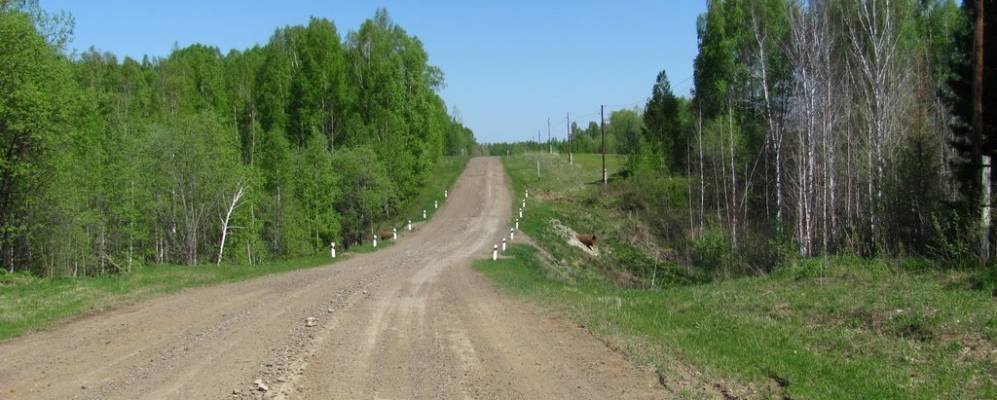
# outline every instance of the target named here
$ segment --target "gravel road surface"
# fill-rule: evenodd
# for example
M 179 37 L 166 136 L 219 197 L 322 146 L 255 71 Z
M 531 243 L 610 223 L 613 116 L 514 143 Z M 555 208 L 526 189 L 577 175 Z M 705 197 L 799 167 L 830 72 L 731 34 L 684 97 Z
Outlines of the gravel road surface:
M 632 365 L 579 327 L 551 316 L 537 307 L 499 293 L 471 267 L 472 261 L 490 256 L 490 249 L 508 230 L 511 202 L 507 179 L 498 158 L 474 158 L 432 220 L 403 235 L 393 246 L 326 266 L 231 284 L 193 289 L 69 322 L 45 332 L 32 334 L 0 344 L 0 399 L 647 399 L 668 397 L 652 372 Z

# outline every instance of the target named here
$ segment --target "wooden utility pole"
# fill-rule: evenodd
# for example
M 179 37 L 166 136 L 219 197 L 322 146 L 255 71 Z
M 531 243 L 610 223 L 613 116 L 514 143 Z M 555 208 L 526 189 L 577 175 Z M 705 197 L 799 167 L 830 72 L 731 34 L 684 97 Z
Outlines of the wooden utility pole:
M 984 0 L 976 0 L 975 43 L 975 56 L 973 104 L 974 151 L 980 156 L 981 168 L 981 222 L 980 253 L 981 259 L 985 264 L 988 260 L 990 253 L 990 231 L 991 221 L 990 210 L 991 196 L 990 158 L 983 147 L 984 138 L 983 115 L 984 46 Z
M 573 153 L 571 137 L 572 131 L 571 133 L 570 113 L 566 113 L 566 121 L 567 133 L 566 138 L 568 147 L 569 157 L 569 165 L 573 165 Z
M 551 134 L 551 128 L 550 117 L 548 117 L 547 120 L 548 134 L 548 138 L 549 154 L 553 153 L 552 149 Z
M 536 153 L 535 159 L 536 165 L 537 175 L 538 181 L 541 177 L 540 164 L 540 159 L 539 152 L 542 151 L 542 138 L 541 134 L 542 132 L 539 128 L 538 131 L 538 146 L 540 146 L 538 153 Z
M 602 165 L 603 183 L 606 184 L 608 183 L 608 175 L 606 165 L 606 151 L 605 140 L 604 117 L 604 105 L 600 105 L 600 128 L 602 139 L 601 149 L 602 155 Z

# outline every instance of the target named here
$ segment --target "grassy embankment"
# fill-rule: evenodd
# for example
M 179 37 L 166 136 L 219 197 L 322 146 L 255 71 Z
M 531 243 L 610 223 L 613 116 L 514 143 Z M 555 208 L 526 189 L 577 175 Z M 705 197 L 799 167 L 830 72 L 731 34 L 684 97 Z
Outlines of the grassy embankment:
M 451 188 L 470 159 L 463 157 L 447 157 L 442 160 L 433 173 L 430 180 L 419 194 L 400 208 L 396 218 L 384 223 L 384 226 L 389 228 L 393 226 L 398 228 L 399 232 L 403 231 L 404 223 L 410 218 L 414 224 L 421 220 L 421 210 L 426 210 L 428 219 L 438 211 L 433 207 L 434 201 L 438 201 L 438 206 L 442 208 L 444 201 L 444 190 Z
M 620 242 L 611 237 L 598 260 L 566 245 L 547 221 L 554 218 L 578 230 L 601 228 L 599 232 L 620 232 L 625 216 L 612 209 L 612 200 L 592 201 L 600 166 L 597 156 L 581 155 L 575 168 L 560 159 L 544 155 L 543 179 L 537 181 L 533 155 L 509 157 L 503 160 L 519 199 L 528 184 L 531 195 L 523 228 L 550 256 L 540 257 L 533 247 L 517 246 L 500 262 L 482 261 L 476 266 L 502 288 L 539 303 L 578 322 L 635 361 L 655 366 L 670 390 L 690 398 L 722 396 L 722 392 L 749 398 L 867 398 L 872 399 L 997 398 L 997 301 L 989 292 L 969 286 L 971 272 L 938 269 L 917 260 L 874 260 L 846 257 L 799 261 L 777 267 L 773 274 L 716 281 L 688 278 L 677 265 L 663 267 L 656 289 L 619 288 L 620 280 L 607 270 L 626 259 L 612 254 Z
M 179 291 L 187 288 L 239 281 L 284 272 L 327 265 L 332 262 L 325 253 L 313 256 L 272 262 L 252 266 L 223 264 L 219 266 L 208 264 L 196 266 L 152 265 L 135 267 L 131 272 L 97 277 L 71 278 L 39 278 L 24 274 L 7 274 L 0 271 L 0 341 L 45 328 L 61 320 L 77 316 L 95 313 L 117 306 Z M 449 158 L 442 161 L 421 193 L 406 204 L 398 215 L 411 215 L 414 222 L 424 207 L 432 214 L 434 198 L 442 201 L 442 191 L 453 184 L 466 165 L 467 159 Z M 350 253 L 374 251 L 370 244 L 350 248 Z M 378 248 L 390 246 L 389 241 Z

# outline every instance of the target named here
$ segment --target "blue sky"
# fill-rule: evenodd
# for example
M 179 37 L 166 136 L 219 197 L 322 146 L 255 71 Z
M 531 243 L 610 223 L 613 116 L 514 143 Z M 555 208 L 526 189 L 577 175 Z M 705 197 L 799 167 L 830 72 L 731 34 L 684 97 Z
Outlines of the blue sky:
M 456 107 L 464 123 L 474 130 L 480 142 L 521 140 L 534 137 L 539 129 L 545 131 L 550 116 L 554 136 L 565 135 L 565 112 L 583 124 L 598 119 L 599 104 L 607 104 L 607 110 L 632 107 L 645 102 L 658 71 L 665 69 L 677 94 L 687 95 L 692 85 L 692 63 L 696 53 L 696 18 L 705 8 L 705 0 L 565 1 L 392 1 L 286 0 L 282 1 L 228 0 L 206 1 L 40 0 L 46 10 L 66 10 L 76 17 L 75 39 L 70 47 L 82 50 L 91 46 L 123 56 L 166 56 L 175 43 L 185 46 L 196 42 L 216 46 L 225 51 L 265 43 L 276 27 L 306 23 L 310 15 L 332 19 L 342 34 L 356 28 L 378 8 L 385 7 L 395 22 L 423 41 L 432 63 L 445 72 L 446 87 L 440 92 L 450 108 Z

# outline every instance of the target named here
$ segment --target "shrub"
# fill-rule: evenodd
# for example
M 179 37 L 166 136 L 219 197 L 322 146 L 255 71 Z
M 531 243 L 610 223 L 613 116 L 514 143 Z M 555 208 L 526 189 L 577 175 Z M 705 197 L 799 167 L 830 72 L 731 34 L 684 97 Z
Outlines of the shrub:
M 935 328 L 937 324 L 936 319 L 921 313 L 911 311 L 898 314 L 888 320 L 886 324 L 886 331 L 889 333 L 899 337 L 921 341 L 929 341 L 934 339 L 936 335 Z
M 718 229 L 709 229 L 704 232 L 702 236 L 692 242 L 692 257 L 694 265 L 700 266 L 709 274 L 716 276 L 722 274 L 729 275 L 733 257 L 726 231 Z

